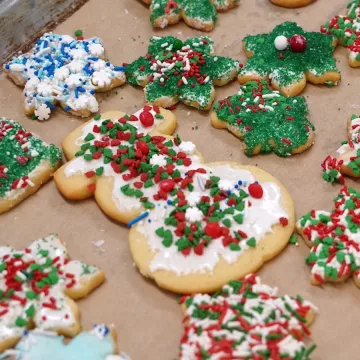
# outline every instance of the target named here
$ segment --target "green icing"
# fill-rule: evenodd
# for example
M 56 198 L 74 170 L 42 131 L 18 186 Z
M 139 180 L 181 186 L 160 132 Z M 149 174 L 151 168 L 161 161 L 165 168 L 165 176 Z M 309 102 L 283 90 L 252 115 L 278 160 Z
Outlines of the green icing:
M 7 192 L 11 191 L 18 181 L 24 177 L 29 175 L 41 162 L 45 160 L 49 161 L 51 167 L 55 168 L 61 159 L 61 153 L 59 149 L 53 145 L 49 145 L 45 143 L 38 137 L 28 132 L 17 122 L 4 118 L 0 118 L 0 197 L 5 197 Z M 22 148 L 22 142 L 27 143 L 26 147 Z M 22 136 L 26 133 L 26 137 Z
M 168 23 L 165 18 L 170 16 L 177 19 L 183 18 L 194 23 L 191 25 L 195 27 L 202 27 L 195 24 L 197 22 L 213 24 L 217 19 L 217 10 L 223 11 L 237 4 L 240 0 L 214 0 L 216 1 L 208 0 L 153 0 L 150 6 L 151 11 L 151 15 L 150 19 L 152 24 L 158 27 L 164 27 L 168 25 Z
M 312 72 L 316 76 L 321 76 L 328 72 L 339 72 L 336 66 L 336 60 L 332 57 L 333 49 L 333 38 L 318 32 L 306 32 L 294 22 L 284 22 L 274 28 L 271 33 L 245 37 L 243 41 L 245 46 L 246 51 L 254 53 L 245 66 L 239 70 L 240 76 L 254 73 L 259 75 L 264 78 L 271 75 L 273 79 L 281 88 L 295 83 L 304 78 L 304 73 L 308 71 Z M 278 36 L 284 36 L 289 39 L 296 34 L 306 37 L 306 49 L 302 52 L 294 52 L 289 47 L 283 51 L 277 50 L 274 44 L 275 40 Z
M 171 35 L 166 37 L 151 37 L 148 49 L 148 53 L 145 57 L 141 57 L 127 66 L 126 73 L 129 84 L 144 86 L 146 101 L 153 104 L 160 104 L 161 99 L 165 97 L 172 98 L 172 105 L 180 101 L 188 105 L 198 107 L 201 109 L 207 108 L 211 103 L 214 92 L 214 81 L 220 81 L 228 82 L 232 80 L 239 65 L 238 61 L 225 57 L 211 55 L 213 52 L 213 42 L 210 38 L 205 36 L 186 39 L 185 43 Z
M 227 123 L 228 128 L 241 138 L 245 144 L 245 152 L 247 156 L 252 156 L 255 152 L 266 153 L 273 151 L 278 155 L 284 157 L 292 154 L 295 150 L 308 143 L 311 134 L 310 130 L 316 130 L 307 118 L 308 112 L 308 108 L 304 97 L 289 98 L 270 90 L 266 81 L 260 82 L 249 82 L 241 88 L 240 92 L 216 103 L 214 107 L 214 111 L 218 119 Z
M 360 36 L 359 38 L 360 19 L 358 15 L 360 12 L 360 0 L 354 0 L 349 2 L 347 6 L 348 10 L 347 16 L 336 16 L 330 21 L 326 22 L 324 26 L 320 29 L 323 33 L 330 34 L 336 37 L 342 45 L 348 48 L 353 54 L 350 55 L 351 58 L 360 61 Z

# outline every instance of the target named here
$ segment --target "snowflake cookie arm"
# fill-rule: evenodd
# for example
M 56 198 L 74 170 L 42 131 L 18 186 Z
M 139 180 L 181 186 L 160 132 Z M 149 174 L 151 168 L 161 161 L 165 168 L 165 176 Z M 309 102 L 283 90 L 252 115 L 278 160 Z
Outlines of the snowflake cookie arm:
M 183 18 L 186 23 L 193 28 L 205 31 L 210 31 L 214 29 L 215 23 L 217 19 L 217 15 L 216 8 L 211 1 L 207 0 L 183 0 Z
M 223 86 L 231 81 L 237 76 L 237 72 L 239 67 L 239 62 L 226 57 L 218 56 L 206 56 L 206 63 L 202 71 L 209 76 L 213 81 L 214 86 Z
M 239 5 L 240 0 L 212 0 L 217 10 L 217 11 L 222 12 L 226 11 L 235 7 Z
M 146 58 L 147 57 L 140 57 L 140 58 L 131 63 L 126 66 L 126 74 L 127 80 L 130 84 L 135 86 L 137 85 L 142 86 L 144 87 L 147 83 L 152 74 L 151 68 L 151 64 L 149 62 Z
M 200 85 L 193 79 L 186 84 L 188 85 L 183 85 L 180 90 L 180 95 L 179 100 L 185 104 L 189 106 L 195 107 L 201 110 L 206 110 L 210 109 L 215 97 L 215 90 L 211 80 L 208 80 L 207 82 Z
M 180 89 L 178 85 L 181 80 L 181 76 L 176 76 L 172 75 L 164 84 L 163 78 L 159 78 L 156 80 L 147 84 L 144 89 L 145 95 L 145 99 L 148 103 L 166 108 L 170 107 L 178 103 L 179 99 Z

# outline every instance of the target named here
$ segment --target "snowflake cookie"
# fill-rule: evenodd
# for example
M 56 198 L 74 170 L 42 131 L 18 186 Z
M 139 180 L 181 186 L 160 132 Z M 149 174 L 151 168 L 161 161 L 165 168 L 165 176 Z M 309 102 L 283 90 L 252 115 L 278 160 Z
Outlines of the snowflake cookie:
M 91 331 L 81 333 L 73 340 L 68 344 L 64 344 L 64 337 L 59 335 L 55 332 L 37 329 L 30 331 L 26 331 L 14 350 L 7 350 L 2 354 L 1 359 L 6 359 L 11 356 L 15 356 L 19 360 L 45 360 L 49 359 L 56 360 L 72 359 L 101 360 L 131 360 L 124 352 L 117 355 L 117 336 L 115 326 L 108 327 L 102 323 L 101 325 L 95 325 Z
M 339 44 L 347 48 L 348 49 L 349 65 L 352 67 L 360 67 L 360 0 L 353 0 L 347 5 L 348 11 L 346 15 L 335 16 L 332 20 L 328 22 L 321 28 L 321 32 L 326 34 L 330 34 L 338 39 Z
M 184 323 L 184 334 L 181 340 L 180 349 L 180 360 L 193 360 L 242 359 L 270 359 L 309 360 L 311 354 L 316 346 L 307 347 L 304 341 L 304 334 L 310 335 L 308 327 L 313 321 L 318 309 L 311 303 L 300 296 L 294 297 L 287 295 L 277 296 L 278 289 L 262 283 L 258 276 L 251 274 L 240 280 L 235 280 L 226 285 L 218 292 L 213 295 L 199 294 L 180 298 L 185 316 Z
M 311 266 L 311 282 L 315 285 L 323 284 L 325 282 L 336 282 L 345 280 L 352 275 L 356 285 L 360 288 L 360 248 L 359 244 L 360 224 L 359 216 L 360 202 L 360 193 L 354 189 L 345 187 L 341 189 L 339 194 L 334 200 L 334 209 L 330 212 L 320 210 L 318 211 L 312 210 L 300 219 L 297 223 L 297 229 L 309 247 L 311 247 L 310 254 L 306 259 L 306 263 Z
M 210 31 L 214 29 L 217 18 L 217 12 L 224 12 L 235 7 L 239 4 L 240 0 L 143 0 L 146 4 L 150 4 L 151 15 L 150 19 L 153 26 L 157 28 L 163 28 L 178 23 L 182 18 L 187 25 L 196 29 L 204 31 Z
M 327 157 L 322 164 L 323 172 L 324 170 L 323 178 L 327 181 L 332 183 L 335 182 L 344 183 L 344 179 L 342 175 L 346 175 L 357 178 L 360 178 L 360 117 L 356 115 L 353 115 L 348 119 L 347 124 L 348 140 L 341 143 L 341 147 L 337 151 L 338 155 L 337 158 Z
M 126 73 L 129 83 L 145 87 L 145 98 L 148 103 L 168 108 L 180 101 L 187 105 L 206 110 L 210 108 L 215 96 L 214 86 L 222 86 L 233 80 L 236 76 L 239 62 L 225 57 L 213 55 L 213 41 L 208 36 L 189 38 L 184 42 L 172 36 L 165 37 L 151 37 L 147 55 L 126 66 Z
M 87 265 L 77 260 L 70 260 L 65 243 L 55 234 L 35 241 L 23 251 L 19 251 L 7 246 L 0 247 L 0 347 L 1 352 L 15 345 L 20 339 L 25 329 L 35 328 L 46 331 L 53 331 L 63 335 L 72 337 L 80 332 L 79 316 L 79 310 L 74 300 L 84 297 L 100 285 L 104 280 L 104 272 L 95 267 Z
M 43 184 L 49 180 L 56 169 L 60 166 L 61 160 L 61 153 L 59 149 L 53 145 L 48 144 L 32 133 L 25 130 L 20 124 L 15 121 L 0 117 L 0 214 L 9 210 L 38 190 Z
M 246 55 L 249 59 L 246 65 L 240 69 L 238 79 L 241 85 L 251 80 L 256 80 L 269 79 L 273 88 L 280 91 L 287 96 L 297 96 L 305 87 L 307 81 L 316 84 L 320 84 L 337 85 L 341 78 L 338 70 L 336 66 L 336 62 L 332 55 L 336 42 L 333 37 L 317 32 L 306 32 L 294 22 L 284 22 L 274 28 L 271 33 L 245 37 L 243 41 L 243 47 Z
M 311 4 L 315 2 L 317 0 L 269 0 L 275 5 L 276 5 L 288 8 L 296 8 L 306 6 Z
M 30 52 L 15 57 L 9 62 L 4 65 L 4 71 L 18 86 L 24 86 L 25 113 L 39 120 L 47 120 L 58 103 L 66 111 L 78 116 L 87 117 L 98 111 L 98 103 L 95 96 L 95 92 L 105 92 L 115 87 L 122 85 L 126 80 L 123 67 L 117 67 L 105 60 L 105 50 L 99 38 L 93 38 L 86 40 L 76 40 L 69 36 L 50 33 L 46 33 L 37 41 L 35 46 Z
M 286 246 L 295 226 L 293 201 L 285 188 L 274 178 L 259 168 L 224 162 L 205 164 L 193 143 L 168 136 L 175 131 L 176 119 L 172 113 L 161 108 L 147 106 L 134 115 L 126 116 L 119 112 L 107 113 L 97 117 L 72 133 L 63 142 L 64 151 L 69 161 L 54 174 L 55 182 L 64 196 L 71 199 L 83 199 L 93 195 L 104 212 L 112 218 L 133 227 L 130 232 L 130 249 L 136 265 L 144 276 L 152 278 L 162 287 L 178 293 L 192 293 L 200 291 L 215 291 L 230 280 L 236 279 L 260 267 L 283 250 Z
M 273 151 L 280 156 L 288 156 L 292 154 L 301 153 L 310 147 L 314 141 L 314 127 L 307 118 L 308 112 L 308 108 L 304 97 L 289 98 L 281 94 L 277 91 L 270 90 L 266 81 L 261 81 L 257 82 L 249 82 L 242 86 L 238 93 L 216 103 L 211 114 L 211 119 L 212 125 L 216 128 L 226 128 L 237 136 L 243 141 L 245 154 L 249 156 L 255 155 L 259 153 L 267 153 Z

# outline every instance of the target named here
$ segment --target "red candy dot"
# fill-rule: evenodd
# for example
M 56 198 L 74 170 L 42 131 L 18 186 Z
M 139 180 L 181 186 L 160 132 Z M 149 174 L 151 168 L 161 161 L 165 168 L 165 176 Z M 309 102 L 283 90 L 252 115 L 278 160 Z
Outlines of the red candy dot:
M 207 223 L 204 230 L 206 235 L 209 236 L 210 236 L 214 239 L 221 236 L 222 234 L 221 228 L 219 224 L 215 222 L 210 222 L 212 223 Z
M 166 180 L 162 180 L 159 184 L 160 189 L 168 193 L 169 192 L 173 190 L 175 186 L 175 181 L 170 179 L 164 179 Z
M 254 198 L 259 199 L 263 197 L 263 189 L 260 184 L 254 183 L 252 184 L 250 184 L 248 188 L 249 192 L 250 195 Z
M 144 127 L 149 127 L 153 125 L 154 123 L 154 118 L 152 114 L 148 111 L 143 111 L 140 115 L 140 121 Z
M 280 217 L 282 218 L 279 218 L 279 221 L 281 225 L 285 227 L 286 226 L 288 225 L 288 219 L 284 217 Z
M 149 149 L 148 145 L 144 142 L 142 141 L 138 141 L 136 144 L 136 148 L 142 152 L 142 154 L 147 155 L 149 153 Z
M 303 52 L 306 48 L 306 39 L 304 36 L 296 34 L 292 36 L 289 42 L 290 44 L 290 46 L 293 52 Z

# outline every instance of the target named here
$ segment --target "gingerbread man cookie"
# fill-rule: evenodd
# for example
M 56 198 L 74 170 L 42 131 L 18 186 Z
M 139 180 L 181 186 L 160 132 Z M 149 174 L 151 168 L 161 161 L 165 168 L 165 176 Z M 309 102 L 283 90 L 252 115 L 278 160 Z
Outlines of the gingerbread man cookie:
M 210 31 L 214 29 L 217 18 L 217 12 L 224 12 L 237 6 L 240 0 L 143 0 L 146 4 L 150 4 L 151 15 L 150 19 L 152 24 L 155 28 L 163 28 L 177 23 L 182 19 L 189 26 L 202 31 Z
M 337 151 L 338 155 L 336 159 L 329 155 L 322 164 L 323 172 L 323 178 L 327 181 L 333 183 L 335 182 L 344 183 L 344 177 L 341 175 L 346 175 L 357 178 L 360 178 L 360 117 L 356 115 L 352 115 L 348 120 L 347 123 L 348 141 L 342 142 L 341 146 Z
M 152 278 L 162 287 L 178 293 L 191 293 L 199 291 L 210 291 L 218 289 L 228 281 L 237 278 L 257 269 L 265 262 L 276 256 L 286 246 L 294 228 L 294 206 L 290 195 L 277 180 L 264 171 L 254 167 L 225 162 L 209 164 L 203 164 L 201 156 L 193 143 L 168 136 L 175 131 L 176 122 L 171 112 L 155 107 L 146 107 L 130 117 L 117 112 L 108 113 L 96 118 L 71 134 L 63 143 L 65 155 L 71 160 L 56 172 L 55 181 L 60 191 L 67 197 L 73 199 L 82 199 L 94 194 L 97 202 L 106 214 L 119 221 L 133 226 L 130 233 L 130 249 L 135 262 L 144 276 Z
M 305 87 L 307 81 L 316 84 L 320 84 L 337 85 L 341 78 L 338 70 L 336 66 L 336 62 L 332 55 L 336 42 L 334 38 L 317 32 L 306 32 L 294 22 L 284 22 L 274 28 L 271 33 L 245 37 L 243 41 L 243 47 L 246 55 L 249 59 L 246 65 L 239 70 L 238 81 L 242 84 L 252 80 L 259 80 L 268 79 L 272 87 L 287 96 L 297 96 Z
M 147 55 L 126 66 L 126 74 L 130 84 L 144 86 L 145 98 L 148 103 L 168 108 L 180 101 L 187 105 L 208 111 L 214 101 L 215 93 L 214 86 L 223 86 L 236 78 L 239 62 L 225 57 L 213 55 L 213 41 L 208 36 L 189 38 L 184 42 L 172 36 L 158 37 L 153 36 L 150 40 L 150 44 Z
M 317 0 L 270 0 L 272 4 L 279 6 L 289 8 L 296 8 L 306 6 L 311 4 L 315 2 Z
M 78 116 L 87 117 L 98 111 L 99 107 L 94 92 L 105 92 L 115 87 L 122 85 L 126 80 L 123 67 L 118 67 L 105 60 L 105 50 L 99 38 L 93 38 L 86 40 L 75 40 L 71 36 L 46 33 L 39 39 L 34 47 L 30 52 L 16 56 L 9 62 L 4 65 L 4 73 L 18 85 L 24 87 L 24 97 L 25 113 L 39 120 L 47 120 L 58 103 L 65 111 Z
M 7 246 L 0 246 L 0 352 L 14 346 L 20 339 L 25 330 L 35 327 L 41 330 L 53 331 L 66 336 L 72 337 L 80 332 L 79 310 L 74 300 L 85 297 L 102 283 L 105 279 L 104 272 L 95 267 L 87 265 L 77 260 L 70 260 L 65 243 L 56 234 L 35 241 L 23 251 L 19 251 Z
M 288 98 L 276 91 L 270 90 L 266 81 L 260 81 L 258 82 L 249 82 L 242 86 L 238 93 L 216 103 L 211 114 L 211 119 L 212 125 L 216 128 L 226 128 L 237 136 L 243 141 L 245 154 L 251 156 L 261 153 L 267 153 L 273 151 L 279 156 L 286 156 L 303 152 L 313 144 L 314 140 L 314 127 L 307 118 L 308 112 L 308 108 L 304 97 Z
M 278 359 L 309 360 L 311 352 L 317 347 L 314 345 L 307 347 L 304 341 L 304 334 L 310 335 L 308 327 L 314 320 L 317 309 L 314 305 L 300 296 L 294 297 L 287 295 L 281 297 L 277 296 L 278 289 L 262 283 L 258 276 L 251 274 L 240 280 L 235 280 L 224 286 L 220 291 L 213 295 L 199 294 L 180 298 L 185 315 L 184 324 L 184 334 L 181 340 L 180 349 L 180 360 L 199 360 L 206 359 L 210 360 L 225 359 Z
M 25 130 L 20 124 L 15 121 L 0 117 L 0 214 L 9 210 L 38 190 L 43 184 L 49 180 L 56 169 L 60 166 L 61 160 L 61 153 L 59 149 L 42 141 L 41 139 L 32 133 Z
M 339 195 L 334 199 L 334 209 L 330 212 L 313 210 L 306 214 L 297 223 L 297 230 L 311 249 L 310 254 L 306 259 L 306 263 L 311 266 L 311 281 L 313 285 L 318 285 L 328 282 L 334 282 L 343 281 L 352 276 L 356 285 L 360 288 L 360 248 L 358 244 L 358 238 L 360 231 L 359 211 L 360 207 L 360 193 L 351 188 L 343 187 L 340 191 Z
M 321 27 L 321 32 L 326 34 L 330 34 L 338 39 L 339 44 L 347 48 L 348 50 L 349 65 L 352 67 L 360 67 L 360 0 L 352 0 L 347 6 L 348 10 L 347 15 L 336 16 L 330 21 Z
M 15 355 L 17 360 L 45 360 L 49 359 L 56 360 L 74 359 L 99 360 L 131 360 L 124 352 L 118 355 L 117 344 L 117 337 L 116 330 L 114 326 L 107 327 L 106 325 L 95 325 L 91 331 L 81 333 L 73 340 L 68 344 L 64 344 L 64 338 L 55 332 L 39 330 L 25 331 L 23 337 L 14 350 L 6 350 L 0 357 L 0 359 L 6 359 L 11 356 Z

